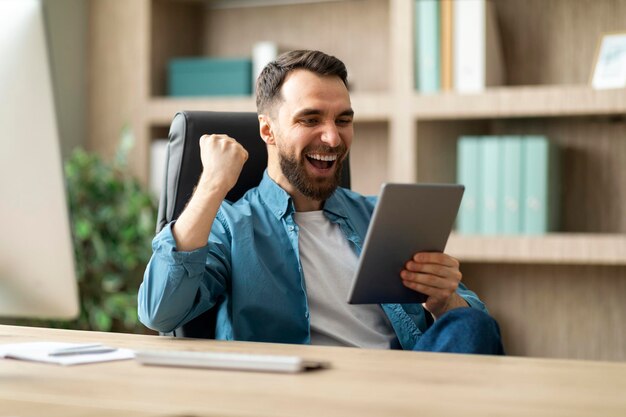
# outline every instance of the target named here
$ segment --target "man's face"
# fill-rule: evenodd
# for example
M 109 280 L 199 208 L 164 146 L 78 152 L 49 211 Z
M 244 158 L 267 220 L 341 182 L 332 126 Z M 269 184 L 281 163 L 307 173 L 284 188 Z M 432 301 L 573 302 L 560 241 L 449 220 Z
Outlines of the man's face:
M 296 190 L 307 198 L 318 201 L 322 201 L 328 198 L 340 184 L 342 164 L 351 145 L 353 134 L 353 114 L 347 89 L 339 77 L 333 76 L 321 76 L 306 70 L 296 70 L 288 75 L 281 89 L 282 102 L 278 102 L 274 117 L 273 130 L 280 172 L 278 183 L 290 193 Z

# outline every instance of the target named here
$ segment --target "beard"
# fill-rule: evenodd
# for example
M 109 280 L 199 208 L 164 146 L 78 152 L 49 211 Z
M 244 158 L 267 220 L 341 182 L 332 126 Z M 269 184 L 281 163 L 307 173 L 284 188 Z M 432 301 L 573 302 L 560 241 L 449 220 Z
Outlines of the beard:
M 293 155 L 288 154 L 279 148 L 279 161 L 282 172 L 290 183 L 302 194 L 311 199 L 318 201 L 323 201 L 329 198 L 340 184 L 342 176 L 343 161 L 347 150 L 345 145 L 341 144 L 339 147 L 333 148 L 325 146 L 307 147 L 302 153 L 302 158 L 299 160 Z M 336 153 L 338 156 L 334 163 L 335 167 L 334 175 L 330 177 L 311 177 L 308 173 L 305 166 L 306 157 L 305 155 L 310 153 Z

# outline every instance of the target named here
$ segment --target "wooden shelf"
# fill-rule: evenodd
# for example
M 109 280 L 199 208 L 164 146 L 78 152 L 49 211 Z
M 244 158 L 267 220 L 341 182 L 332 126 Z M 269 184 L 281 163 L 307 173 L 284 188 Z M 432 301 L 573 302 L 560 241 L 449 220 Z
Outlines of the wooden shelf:
M 391 117 L 390 113 L 391 105 L 391 98 L 389 94 L 383 93 L 372 93 L 356 92 L 351 94 L 351 100 L 352 106 L 355 112 L 355 122 L 365 122 L 388 121 Z
M 230 8 L 251 8 L 256 7 L 277 6 L 294 5 L 312 3 L 323 3 L 337 0 L 209 0 L 205 1 L 206 5 L 211 8 L 221 8 L 225 9 Z
M 587 86 L 530 86 L 526 87 L 503 87 L 493 88 L 475 94 L 444 93 L 429 95 L 415 95 L 412 99 L 414 118 L 427 120 L 448 119 L 456 120 L 460 119 L 522 117 L 548 117 L 622 114 L 626 114 L 626 95 L 623 89 L 605 90 L 595 90 Z
M 253 97 L 165 98 L 168 60 L 182 56 L 248 57 L 256 41 L 275 41 L 283 48 L 319 49 L 341 58 L 348 67 L 355 121 L 355 138 L 351 151 L 352 188 L 364 194 L 377 193 L 383 181 L 455 182 L 458 142 L 459 135 L 544 135 L 564 150 L 561 194 L 561 230 L 566 232 L 541 236 L 451 236 L 447 251 L 464 262 L 464 281 L 484 300 L 500 323 L 509 354 L 622 360 L 626 336 L 613 330 L 626 319 L 626 306 L 620 298 L 626 288 L 626 139 L 626 90 L 593 90 L 587 84 L 599 40 L 604 33 L 622 30 L 626 4 L 623 0 L 495 0 L 508 85 L 473 94 L 451 92 L 421 95 L 414 90 L 414 1 L 402 0 L 257 0 L 289 4 L 261 8 L 256 0 L 244 3 L 253 7 L 216 9 L 204 0 L 136 0 L 131 2 L 91 1 L 89 11 L 90 111 L 88 149 L 113 157 L 121 127 L 131 122 L 138 144 L 129 161 L 133 172 L 145 183 L 149 177 L 151 140 L 163 137 L 177 110 L 256 111 Z
M 146 110 L 146 121 L 152 125 L 169 125 L 173 117 L 178 111 L 185 110 L 200 111 L 198 110 L 212 111 L 257 112 L 254 97 L 247 97 L 191 98 L 156 97 L 149 100 Z M 352 105 L 356 113 L 355 122 L 387 121 L 389 117 L 390 99 L 388 95 L 383 93 L 358 93 L 351 94 Z
M 175 114 L 179 111 L 185 110 L 194 111 L 216 111 L 239 112 L 255 112 L 256 109 L 253 97 L 235 97 L 229 98 L 225 97 L 217 98 L 181 98 L 160 97 L 151 99 L 148 103 L 146 119 L 150 125 L 162 125 L 169 126 Z
M 551 234 L 540 236 L 466 236 L 455 234 L 451 235 L 446 248 L 446 252 L 464 262 L 515 263 L 550 264 L 591 265 L 626 265 L 626 236 L 617 234 Z

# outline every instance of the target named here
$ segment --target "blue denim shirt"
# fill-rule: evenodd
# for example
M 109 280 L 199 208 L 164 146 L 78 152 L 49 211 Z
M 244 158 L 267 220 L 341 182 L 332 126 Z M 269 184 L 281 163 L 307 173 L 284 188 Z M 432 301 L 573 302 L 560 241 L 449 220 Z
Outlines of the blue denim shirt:
M 153 255 L 147 267 L 138 296 L 138 311 L 141 322 L 154 330 L 169 332 L 214 306 L 219 305 L 216 335 L 217 339 L 305 344 L 310 343 L 310 323 L 305 284 L 298 249 L 298 227 L 294 220 L 294 206 L 291 197 L 265 173 L 262 182 L 235 203 L 224 202 L 219 209 L 210 234 L 208 245 L 190 252 L 177 251 L 170 223 L 153 239 Z M 368 226 L 376 201 L 376 197 L 366 197 L 339 187 L 325 203 L 323 211 L 331 222 L 338 225 L 356 252 L 360 254 Z M 382 308 L 389 319 L 403 349 L 412 349 L 427 327 L 424 308 L 419 304 L 382 304 Z M 471 307 L 486 311 L 485 306 L 476 295 L 461 284 L 457 291 Z

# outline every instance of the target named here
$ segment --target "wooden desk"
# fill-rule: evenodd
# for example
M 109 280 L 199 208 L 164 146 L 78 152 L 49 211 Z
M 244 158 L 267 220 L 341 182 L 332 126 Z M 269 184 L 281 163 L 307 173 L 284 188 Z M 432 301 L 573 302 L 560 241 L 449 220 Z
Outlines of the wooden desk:
M 496 416 L 626 416 L 626 363 L 495 357 L 270 344 L 177 339 L 164 337 L 5 326 L 0 326 L 0 343 L 47 341 L 83 342 L 101 342 L 112 346 L 136 349 L 163 349 L 225 351 L 253 353 L 290 354 L 331 361 L 333 369 L 293 375 L 142 366 L 133 360 L 66 367 L 13 360 L 0 360 L 0 416 L 259 416 Z

